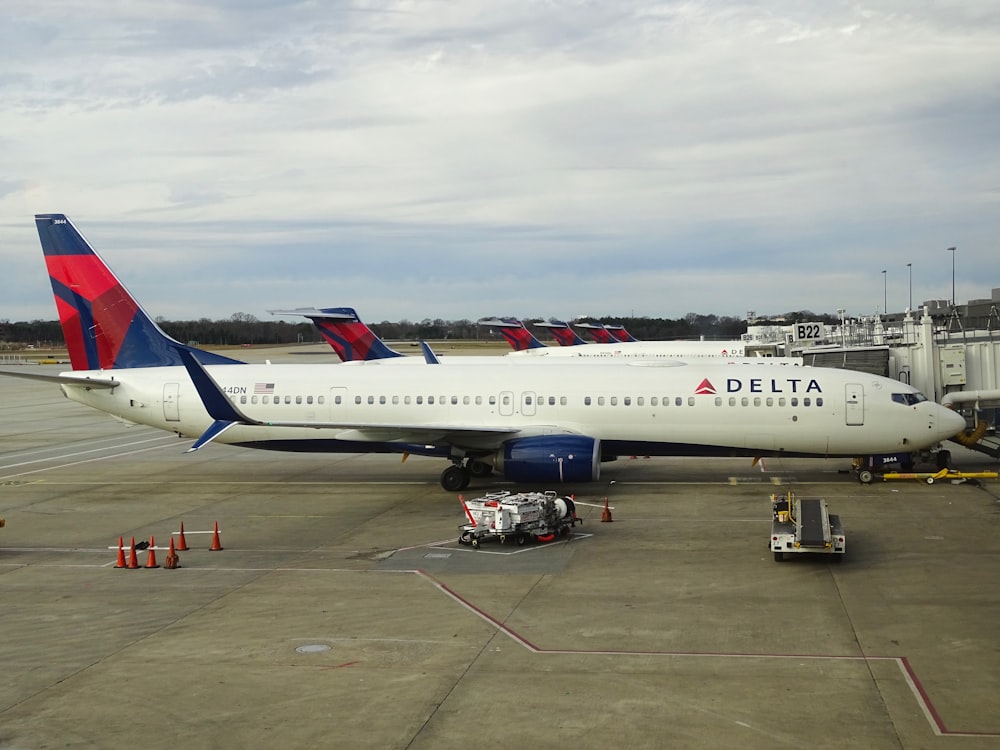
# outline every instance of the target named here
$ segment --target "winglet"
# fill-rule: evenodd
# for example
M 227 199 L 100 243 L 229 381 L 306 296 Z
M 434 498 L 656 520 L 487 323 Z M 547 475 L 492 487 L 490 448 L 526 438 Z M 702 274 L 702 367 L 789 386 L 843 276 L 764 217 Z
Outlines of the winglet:
M 419 343 L 423 353 L 423 355 L 427 364 L 440 364 L 440 360 L 428 344 L 424 341 L 420 339 Z
M 225 394 L 192 352 L 184 348 L 179 348 L 178 353 L 193 383 L 206 410 L 215 421 L 188 450 L 188 452 L 196 451 L 216 438 L 232 427 L 238 424 L 261 424 L 243 414 Z

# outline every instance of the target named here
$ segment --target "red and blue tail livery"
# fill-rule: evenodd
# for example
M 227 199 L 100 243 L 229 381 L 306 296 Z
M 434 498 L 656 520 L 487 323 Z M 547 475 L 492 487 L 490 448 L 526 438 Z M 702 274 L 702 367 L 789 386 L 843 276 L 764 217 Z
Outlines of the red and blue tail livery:
M 171 338 L 148 316 L 69 219 L 64 214 L 39 214 L 35 219 L 58 312 L 73 370 L 96 370 L 181 365 L 178 348 L 189 348 Z M 199 360 L 212 364 L 230 364 L 239 362 L 222 356 L 199 351 Z
M 323 337 L 331 346 L 343 362 L 380 360 L 407 356 L 388 347 L 376 335 L 360 318 L 355 309 L 349 307 L 319 308 L 299 308 L 287 310 L 270 310 L 271 314 L 280 315 L 298 315 L 308 318 Z
M 584 339 L 583 339 L 571 328 L 567 322 L 551 318 L 549 322 L 539 322 L 534 324 L 543 327 L 548 328 L 560 346 L 575 346 L 588 344 Z
M 515 318 L 485 318 L 477 321 L 478 325 L 487 325 L 496 327 L 510 345 L 514 351 L 522 351 L 532 349 L 547 348 L 545 344 L 538 340 L 524 325 L 521 321 Z

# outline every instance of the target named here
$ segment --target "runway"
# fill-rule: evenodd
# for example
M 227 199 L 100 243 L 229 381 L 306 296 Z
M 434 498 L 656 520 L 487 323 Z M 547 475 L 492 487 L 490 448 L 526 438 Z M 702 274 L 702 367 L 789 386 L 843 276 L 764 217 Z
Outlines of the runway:
M 802 747 L 841 748 L 1000 748 L 1000 483 L 856 483 L 844 461 L 768 460 L 759 468 L 742 459 L 627 459 L 605 466 L 600 483 L 571 487 L 584 523 L 568 541 L 513 549 L 487 544 L 479 552 L 455 543 L 463 516 L 456 496 L 439 488 L 440 460 L 415 457 L 275 454 L 213 445 L 186 455 L 191 441 L 117 421 L 64 399 L 55 386 L 4 378 L 0 388 L 0 586 L 0 748 L 86 747 L 193 748 L 263 747 L 440 748 L 475 746 L 522 748 Z M 799 555 L 779 565 L 767 549 L 771 493 L 788 490 L 826 498 L 847 527 L 847 553 L 841 565 Z M 115 569 L 118 536 L 166 543 L 182 522 L 190 533 L 178 569 Z M 223 551 L 208 551 L 209 531 L 218 522 Z M 466 492 L 515 488 L 502 482 L 479 483 Z M 611 524 L 599 521 L 605 497 L 614 514 Z

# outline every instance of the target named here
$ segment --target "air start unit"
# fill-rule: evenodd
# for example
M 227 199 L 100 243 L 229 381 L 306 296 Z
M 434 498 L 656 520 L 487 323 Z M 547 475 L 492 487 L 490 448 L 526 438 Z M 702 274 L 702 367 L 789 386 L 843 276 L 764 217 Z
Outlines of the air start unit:
M 474 499 L 460 499 L 468 522 L 460 526 L 459 544 L 477 547 L 483 539 L 496 539 L 502 544 L 511 541 L 520 546 L 531 540 L 542 542 L 550 542 L 561 536 L 567 536 L 575 525 L 583 520 L 576 518 L 575 505 L 571 497 L 559 496 L 553 491 L 511 493 L 507 491 L 499 491 Z

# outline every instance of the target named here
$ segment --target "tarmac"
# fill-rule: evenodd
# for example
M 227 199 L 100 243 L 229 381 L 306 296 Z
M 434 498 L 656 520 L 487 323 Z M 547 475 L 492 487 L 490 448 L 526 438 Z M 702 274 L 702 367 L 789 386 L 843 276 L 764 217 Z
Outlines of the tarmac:
M 550 489 L 574 495 L 582 523 L 567 540 L 515 547 L 487 542 L 478 551 L 456 544 L 463 515 L 457 497 L 438 485 L 443 461 L 418 457 L 282 454 L 213 445 L 186 455 L 191 441 L 140 426 L 130 427 L 63 398 L 56 386 L 2 377 L 0 388 L 0 616 L 0 748 L 411 748 L 846 748 L 1000 748 L 1000 481 L 858 483 L 843 460 L 783 460 L 626 458 L 604 466 L 600 483 Z M 825 556 L 794 555 L 778 564 L 768 549 L 771 492 L 824 497 L 846 526 L 847 553 L 838 565 Z M 118 538 L 155 541 L 155 568 L 147 568 L 149 550 L 137 551 L 138 569 L 118 569 Z M 183 522 L 188 550 L 178 551 L 180 568 L 165 569 L 165 549 Z M 465 494 L 521 488 L 501 481 L 479 480 Z M 996 462 L 962 452 L 958 468 L 996 468 Z M 221 550 L 209 551 L 216 523 Z M 606 499 L 612 522 L 600 521 Z

